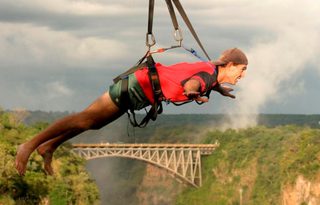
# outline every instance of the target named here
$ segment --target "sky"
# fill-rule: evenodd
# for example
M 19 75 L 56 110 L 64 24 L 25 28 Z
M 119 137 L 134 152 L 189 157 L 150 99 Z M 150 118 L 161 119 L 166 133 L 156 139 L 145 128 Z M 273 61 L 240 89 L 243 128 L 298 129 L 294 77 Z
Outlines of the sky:
M 145 37 L 147 26 L 148 0 L 134 0 L 23 0 L 0 0 L 0 106 L 4 109 L 20 109 L 54 111 L 81 111 L 105 91 L 112 83 L 113 78 L 132 66 L 146 52 Z M 263 1 L 245 0 L 181 0 L 183 5 L 203 44 L 212 59 L 218 58 L 221 52 L 229 48 L 238 47 L 248 55 L 249 63 L 246 75 L 234 88 L 235 100 L 221 96 L 217 93 L 211 94 L 210 102 L 200 106 L 193 104 L 177 107 L 171 105 L 163 106 L 166 114 L 184 113 L 213 113 L 246 114 L 258 113 L 291 114 L 319 114 L 320 62 L 320 0 L 299 0 L 267 0 Z M 164 0 L 156 0 L 154 22 L 154 33 L 157 43 L 156 47 L 169 46 L 176 44 L 173 38 L 173 28 Z M 167 65 L 181 62 L 193 62 L 199 60 L 181 49 L 177 49 L 153 56 L 157 61 Z M 204 56 L 178 14 L 179 23 L 183 32 L 184 45 L 195 49 Z

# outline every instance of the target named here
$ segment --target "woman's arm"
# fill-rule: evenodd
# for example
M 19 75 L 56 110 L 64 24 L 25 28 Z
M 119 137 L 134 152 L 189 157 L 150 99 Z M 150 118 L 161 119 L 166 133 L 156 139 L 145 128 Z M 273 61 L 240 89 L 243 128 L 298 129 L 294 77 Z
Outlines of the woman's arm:
M 208 102 L 208 98 L 200 96 L 201 84 L 198 79 L 189 79 L 184 85 L 184 92 L 183 94 L 187 96 L 189 99 L 198 101 L 203 102 Z

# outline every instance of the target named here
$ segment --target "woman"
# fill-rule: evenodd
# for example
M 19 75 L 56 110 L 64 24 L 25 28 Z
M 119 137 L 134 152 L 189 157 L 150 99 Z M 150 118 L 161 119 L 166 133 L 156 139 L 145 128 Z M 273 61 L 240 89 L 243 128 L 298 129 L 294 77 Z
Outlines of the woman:
M 67 116 L 55 122 L 32 139 L 22 144 L 18 148 L 16 158 L 16 169 L 20 175 L 24 175 L 25 173 L 28 160 L 32 152 L 37 149 L 37 152 L 44 158 L 44 166 L 46 173 L 52 175 L 53 171 L 51 164 L 54 151 L 64 142 L 89 129 L 99 129 L 104 126 L 115 120 L 125 113 L 129 107 L 136 110 L 141 109 L 155 102 L 152 86 L 148 74 L 148 68 L 141 68 L 128 76 L 128 102 L 122 102 L 121 81 L 113 85 L 87 108 L 81 112 Z M 218 60 L 211 62 L 181 63 L 170 66 L 165 66 L 159 63 L 155 64 L 156 69 L 158 74 L 162 93 L 162 100 L 173 102 L 182 102 L 192 100 L 203 102 L 208 102 L 208 98 L 204 95 L 212 89 L 221 93 L 222 95 L 234 98 L 234 96 L 230 94 L 231 88 L 220 86 L 224 83 L 235 85 L 240 78 L 244 77 L 248 62 L 246 55 L 239 49 L 234 48 L 224 51 Z M 126 103 L 129 106 L 121 106 Z

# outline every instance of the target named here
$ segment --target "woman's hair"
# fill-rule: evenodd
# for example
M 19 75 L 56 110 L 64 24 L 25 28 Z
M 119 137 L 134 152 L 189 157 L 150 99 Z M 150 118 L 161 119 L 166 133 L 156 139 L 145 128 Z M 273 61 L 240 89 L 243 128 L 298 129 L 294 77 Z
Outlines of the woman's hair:
M 237 48 L 230 48 L 232 49 L 225 50 L 217 60 L 211 62 L 217 66 L 221 65 L 225 65 L 229 63 L 229 62 L 233 62 L 236 65 L 240 64 L 244 64 L 246 65 L 248 64 L 248 60 L 244 52 Z

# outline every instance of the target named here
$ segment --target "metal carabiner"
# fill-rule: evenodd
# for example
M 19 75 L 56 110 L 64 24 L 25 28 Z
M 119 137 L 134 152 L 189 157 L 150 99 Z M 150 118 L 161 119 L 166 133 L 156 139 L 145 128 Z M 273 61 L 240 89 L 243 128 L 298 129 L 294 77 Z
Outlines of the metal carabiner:
M 150 51 L 150 48 L 156 44 L 156 41 L 154 36 L 153 33 L 149 34 L 151 33 L 146 33 L 146 45 L 149 49 Z M 150 41 L 151 39 L 151 43 Z
M 179 26 L 178 29 L 177 28 L 174 32 L 174 39 L 179 42 L 180 47 L 183 39 L 182 31 Z

